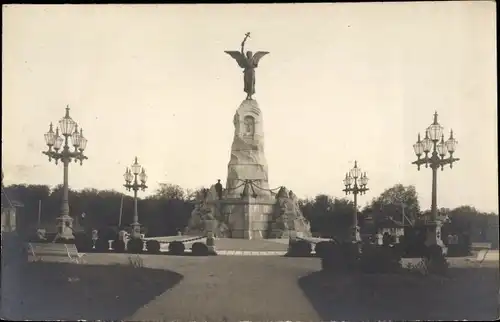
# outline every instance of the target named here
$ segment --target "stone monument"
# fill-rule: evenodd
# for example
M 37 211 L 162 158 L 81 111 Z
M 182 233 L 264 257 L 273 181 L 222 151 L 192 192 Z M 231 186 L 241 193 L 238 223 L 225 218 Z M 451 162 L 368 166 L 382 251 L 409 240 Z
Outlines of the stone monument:
M 288 237 L 291 231 L 296 232 L 299 237 L 311 237 L 309 224 L 300 211 L 295 195 L 282 187 L 275 189 L 269 189 L 268 176 L 268 168 L 264 150 L 264 137 L 262 113 L 258 103 L 253 97 L 255 93 L 255 71 L 261 58 L 270 52 L 259 51 L 254 54 L 250 51 L 244 52 L 245 41 L 251 36 L 247 33 L 241 45 L 241 51 L 224 51 L 233 58 L 243 70 L 244 90 L 246 97 L 237 109 L 233 118 L 234 134 L 228 170 L 226 188 L 221 194 L 219 182 L 197 198 L 196 206 L 189 224 L 187 233 L 214 233 L 216 237 L 225 237 L 251 239 L 258 238 L 281 238 Z

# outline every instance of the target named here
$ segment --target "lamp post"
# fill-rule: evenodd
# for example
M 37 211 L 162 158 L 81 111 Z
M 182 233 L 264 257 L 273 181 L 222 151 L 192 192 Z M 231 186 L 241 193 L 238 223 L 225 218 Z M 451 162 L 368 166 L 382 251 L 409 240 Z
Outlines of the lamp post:
M 126 182 L 124 185 L 128 191 L 133 190 L 134 192 L 134 213 L 132 227 L 132 231 L 131 238 L 141 238 L 140 226 L 138 218 L 137 193 L 138 190 L 142 189 L 143 192 L 148 187 L 146 186 L 147 176 L 145 170 L 138 162 L 137 157 L 135 157 L 135 161 L 130 168 L 130 170 L 127 166 L 124 176 Z M 139 176 L 139 181 L 137 180 Z
M 368 177 L 366 176 L 366 172 L 362 173 L 361 169 L 357 165 L 357 161 L 355 161 L 354 167 L 347 173 L 343 181 L 344 181 L 345 189 L 342 189 L 347 195 L 351 193 L 354 195 L 354 205 L 353 220 L 352 233 L 351 237 L 353 242 L 357 243 L 361 241 L 359 230 L 357 214 L 357 195 L 367 193 L 365 192 L 369 190 L 366 186 L 368 182 Z
M 80 166 L 87 158 L 83 153 L 86 147 L 87 140 L 83 135 L 82 128 L 78 129 L 78 124 L 69 116 L 69 106 L 67 106 L 65 116 L 59 121 L 59 125 L 54 133 L 52 122 L 48 132 L 44 135 L 48 150 L 41 153 L 48 155 L 49 161 L 54 160 L 56 165 L 60 160 L 63 164 L 63 195 L 61 207 L 61 216 L 57 218 L 57 225 L 59 237 L 66 239 L 74 239 L 72 226 L 73 220 L 69 214 L 70 210 L 69 208 L 68 193 L 69 189 L 68 184 L 68 175 L 69 163 L 74 160 L 75 162 L 80 161 Z M 72 143 L 74 150 L 69 150 Z
M 413 146 L 417 160 L 411 163 L 416 165 L 419 171 L 421 165 L 425 165 L 426 168 L 430 167 L 432 171 L 432 191 L 431 218 L 430 222 L 426 222 L 427 232 L 426 245 L 430 246 L 435 244 L 444 247 L 441 237 L 441 221 L 438 217 L 437 202 L 437 171 L 439 167 L 444 171 L 444 166 L 449 164 L 451 169 L 453 164 L 460 159 L 452 157 L 455 151 L 457 143 L 453 136 L 453 130 L 450 131 L 450 136 L 448 140 L 444 141 L 443 127 L 438 122 L 438 115 L 435 111 L 433 122 L 426 130 L 424 139 L 422 141 L 419 132 L 417 142 Z M 449 153 L 449 157 L 445 158 L 447 153 Z

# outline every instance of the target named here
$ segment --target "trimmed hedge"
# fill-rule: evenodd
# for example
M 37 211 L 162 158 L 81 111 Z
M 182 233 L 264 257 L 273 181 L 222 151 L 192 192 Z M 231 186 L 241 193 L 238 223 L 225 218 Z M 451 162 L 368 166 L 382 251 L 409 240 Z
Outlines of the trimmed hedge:
M 79 253 L 80 252 L 91 252 L 93 249 L 93 242 L 91 238 L 87 235 L 83 234 L 76 234 L 75 237 L 74 243 Z
M 95 250 L 98 252 L 109 252 L 109 245 L 108 240 L 107 240 L 103 238 L 98 238 L 95 245 Z
M 368 244 L 363 247 L 359 262 L 359 268 L 362 272 L 367 273 L 396 273 L 402 270 L 401 256 L 401 252 L 397 248 L 386 245 L 385 246 L 373 245 Z
M 324 270 L 342 271 L 351 270 L 357 268 L 360 256 L 359 244 L 349 243 L 344 243 L 336 244 L 332 243 L 329 247 L 328 251 L 321 260 L 322 268 Z
M 447 255 L 447 257 L 461 257 L 470 256 L 471 252 L 470 245 L 466 245 L 465 243 L 457 244 L 451 244 L 447 246 L 448 250 Z
M 184 254 L 185 250 L 185 246 L 183 242 L 179 241 L 174 241 L 170 243 L 169 244 L 168 249 L 170 254 L 175 255 L 180 255 Z
M 303 240 L 297 240 L 299 241 L 294 241 L 290 243 L 288 252 L 287 256 L 300 257 L 307 257 L 311 255 L 312 249 L 311 243 L 307 241 Z
M 138 238 L 133 238 L 129 240 L 127 244 L 127 251 L 130 253 L 139 254 L 143 252 L 143 249 L 144 245 L 142 239 Z
M 112 247 L 114 251 L 114 252 L 119 253 L 123 253 L 125 250 L 125 244 L 123 240 L 117 239 L 112 242 Z
M 449 267 L 449 264 L 445 256 L 442 251 L 442 248 L 438 245 L 432 245 L 428 247 L 427 256 L 423 257 L 426 264 L 428 272 L 432 274 L 441 275 L 446 275 Z
M 192 246 L 192 254 L 195 256 L 208 256 L 209 252 L 208 246 L 205 244 L 201 242 L 195 242 Z
M 328 255 L 328 253 L 332 250 L 334 243 L 331 241 L 321 241 L 316 244 L 315 249 L 316 256 L 322 258 Z
M 148 240 L 146 243 L 146 248 L 148 253 L 155 254 L 159 254 L 160 252 L 161 245 L 160 245 L 159 241 L 155 240 Z

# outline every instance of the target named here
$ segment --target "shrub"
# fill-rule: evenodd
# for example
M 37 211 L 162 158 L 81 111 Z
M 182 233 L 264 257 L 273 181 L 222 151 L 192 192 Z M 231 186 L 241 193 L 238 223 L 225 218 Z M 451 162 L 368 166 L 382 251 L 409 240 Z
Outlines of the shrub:
M 107 239 L 103 238 L 98 238 L 95 245 L 95 250 L 98 252 L 109 252 L 109 244 Z
M 402 267 L 401 260 L 401 255 L 398 249 L 394 247 L 387 246 L 369 245 L 365 245 L 362 252 L 360 257 L 359 266 L 360 270 L 366 273 L 393 273 L 401 271 Z
M 427 248 L 423 241 L 417 240 L 414 238 L 405 238 L 402 240 L 400 240 L 399 246 L 401 250 L 403 257 L 422 257 L 426 256 Z
M 201 242 L 195 242 L 192 246 L 192 254 L 196 256 L 207 256 L 209 252 L 208 246 L 205 244 Z
M 144 245 L 142 239 L 138 238 L 133 238 L 129 240 L 127 244 L 127 250 L 130 254 L 131 253 L 137 254 L 142 253 Z
M 405 253 L 404 245 L 400 244 L 402 243 L 396 243 L 392 248 L 392 249 L 397 255 L 398 256 L 402 259 Z
M 312 249 L 310 242 L 303 240 L 297 240 L 299 241 L 294 241 L 290 243 L 288 253 L 289 256 L 300 257 L 306 257 L 311 255 Z
M 26 246 L 22 240 L 18 236 L 11 233 L 2 233 L 2 251 L 1 256 L 2 262 L 2 266 L 7 264 L 14 263 L 26 262 L 28 259 L 28 250 Z
M 184 254 L 185 250 L 185 246 L 183 242 L 179 241 L 174 241 L 170 243 L 169 244 L 168 249 L 170 254 L 176 255 L 180 255 Z
M 98 230 L 98 234 L 99 238 L 102 238 L 106 240 L 115 240 L 119 238 L 119 237 L 117 229 L 110 227 L 106 227 Z
M 84 234 L 76 234 L 75 237 L 74 243 L 79 253 L 80 252 L 91 252 L 93 247 L 93 242 L 91 238 L 88 235 Z
M 333 244 L 333 243 L 328 247 L 328 251 L 322 259 L 322 270 L 330 270 L 341 271 L 350 270 L 356 268 L 359 260 L 359 249 L 360 245 L 356 243 L 349 243 Z
M 334 244 L 332 243 L 328 248 L 328 252 L 323 253 L 321 257 L 321 262 L 322 270 L 326 270 L 328 271 L 335 270 L 339 270 L 340 268 L 338 264 L 342 262 L 343 260 L 343 255 L 341 250 L 341 246 L 338 244 Z
M 464 243 L 461 243 L 457 244 L 452 244 L 448 245 L 448 248 L 447 257 L 457 257 L 468 256 L 471 254 L 470 247 Z
M 445 256 L 442 251 L 442 248 L 438 245 L 432 245 L 428 247 L 427 256 L 423 259 L 426 264 L 427 270 L 429 273 L 439 275 L 446 275 L 449 267 L 449 264 Z
M 123 240 L 117 239 L 113 241 L 112 246 L 114 252 L 119 253 L 123 253 L 125 250 L 125 244 Z
M 160 245 L 159 241 L 155 240 L 148 240 L 146 243 L 147 252 L 153 254 L 159 254 L 160 252 Z
M 435 244 L 433 245 L 427 246 L 426 249 L 425 253 L 423 257 L 427 258 L 427 259 L 443 257 L 443 250 L 439 245 Z
M 330 251 L 331 251 L 334 244 L 333 242 L 329 241 L 321 241 L 316 244 L 315 249 L 316 256 L 323 258 L 323 257 L 327 256 Z

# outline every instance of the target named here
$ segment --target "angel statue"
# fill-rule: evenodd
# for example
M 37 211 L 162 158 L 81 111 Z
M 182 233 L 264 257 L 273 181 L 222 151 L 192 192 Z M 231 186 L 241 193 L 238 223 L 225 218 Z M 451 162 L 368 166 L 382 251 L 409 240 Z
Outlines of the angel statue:
M 224 51 L 236 60 L 239 66 L 244 69 L 244 91 L 247 95 L 246 99 L 251 101 L 252 96 L 255 92 L 255 70 L 258 66 L 258 63 L 262 57 L 269 53 L 265 51 L 259 51 L 254 54 L 253 55 L 251 51 L 247 51 L 245 56 L 244 49 L 246 40 L 251 36 L 249 32 L 245 34 L 245 37 L 241 45 L 241 51 Z

